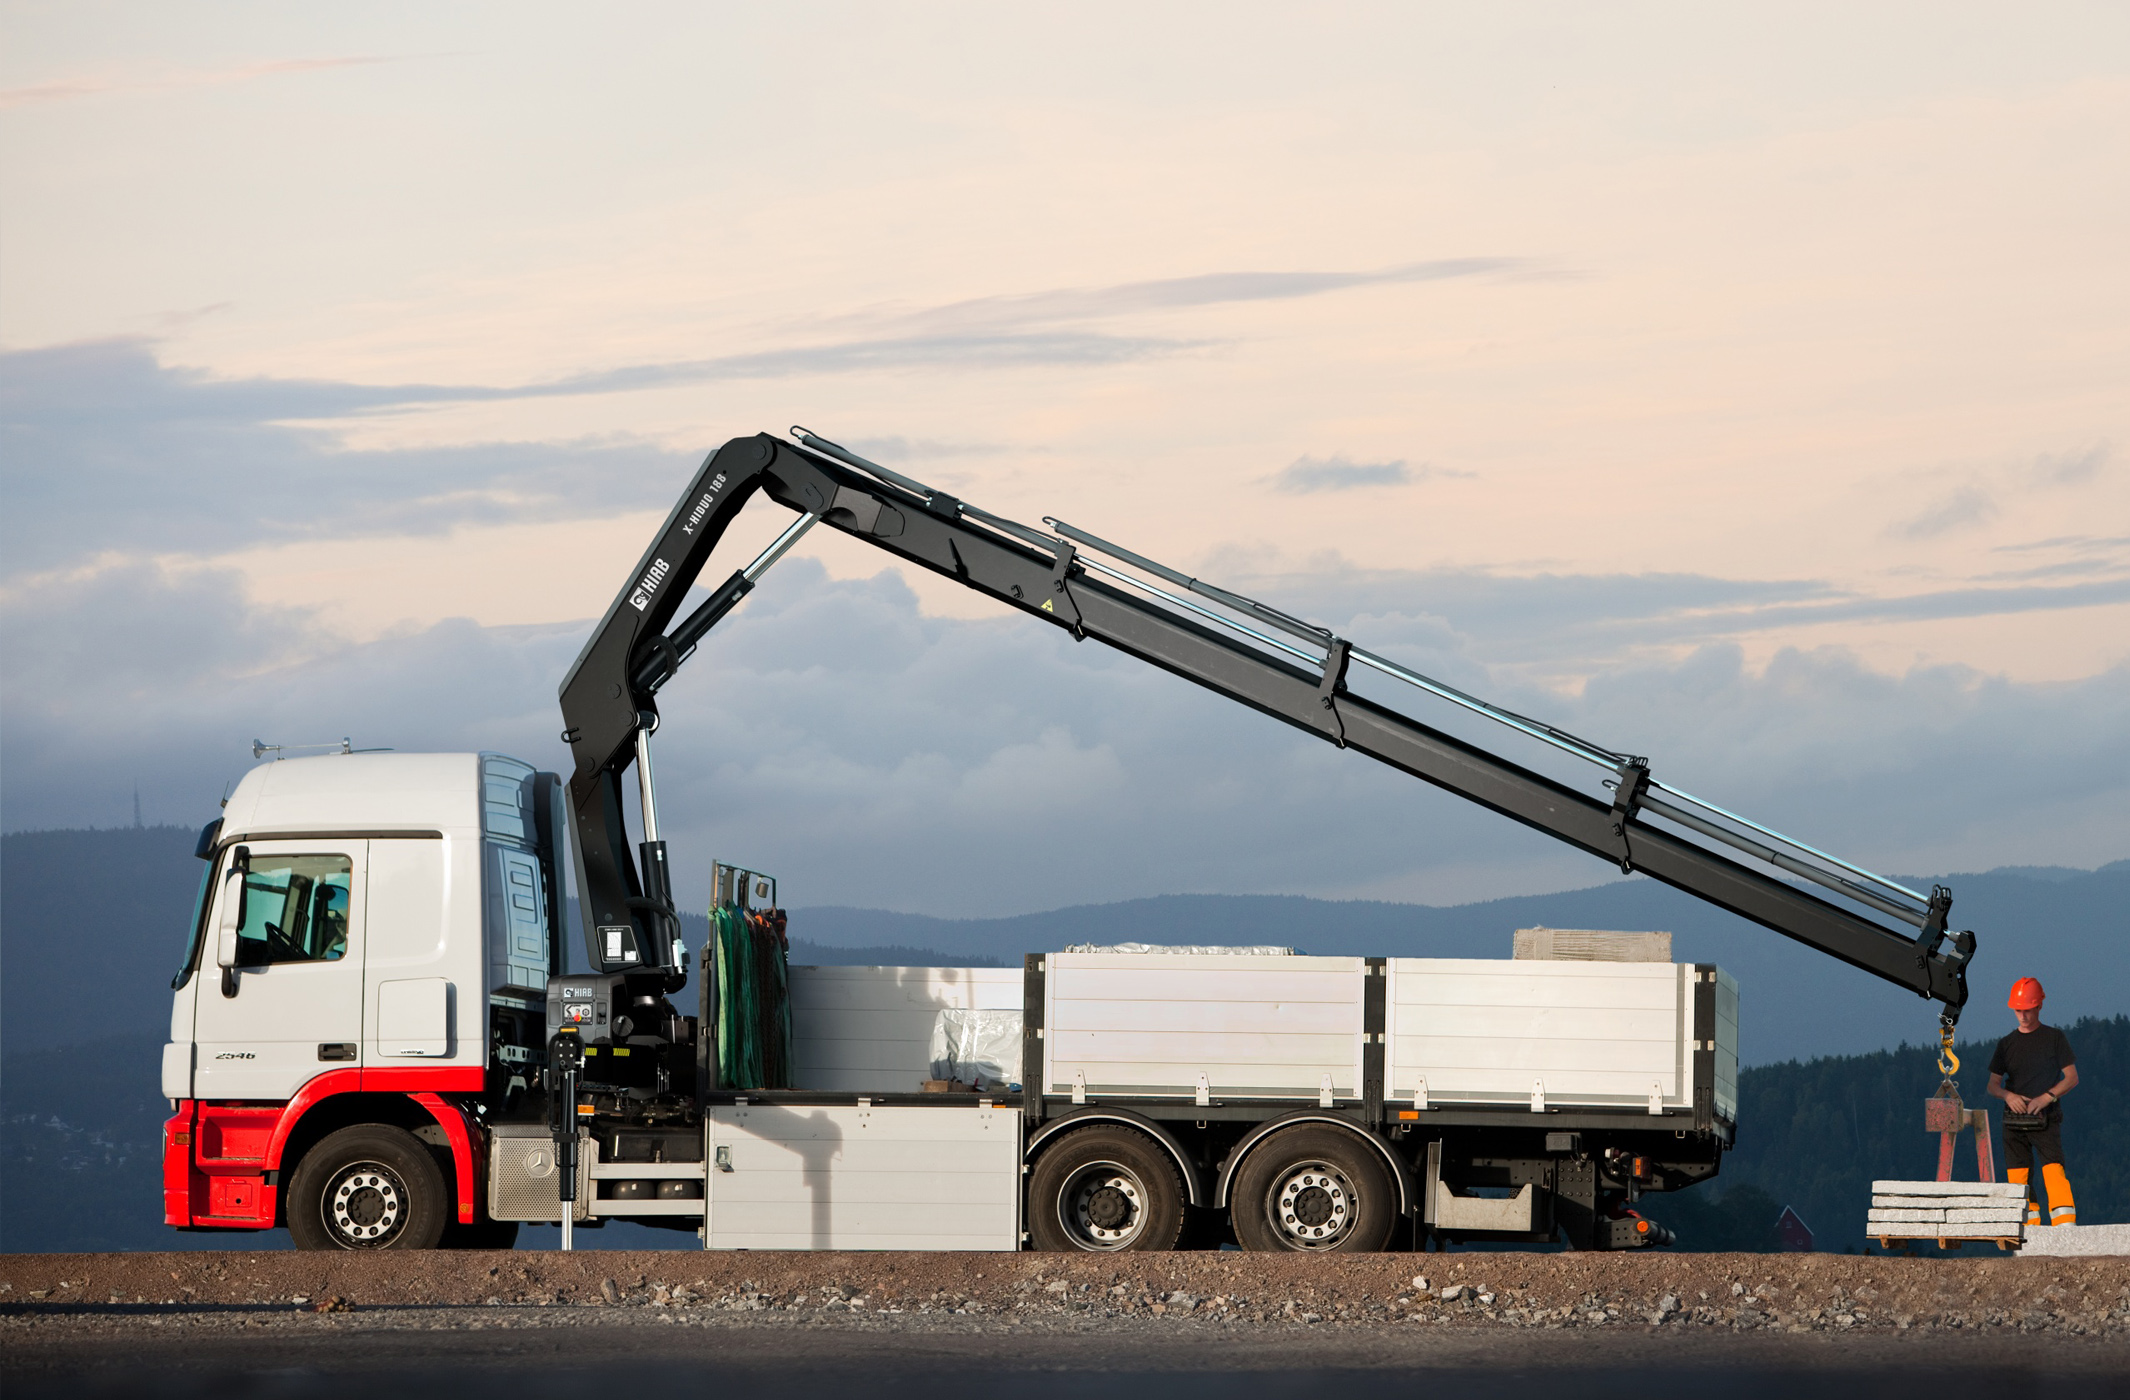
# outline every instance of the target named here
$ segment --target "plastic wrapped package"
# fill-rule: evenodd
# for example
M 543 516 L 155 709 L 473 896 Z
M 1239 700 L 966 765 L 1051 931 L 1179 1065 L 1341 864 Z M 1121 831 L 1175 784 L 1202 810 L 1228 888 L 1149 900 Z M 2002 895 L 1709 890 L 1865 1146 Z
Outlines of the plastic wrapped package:
M 1293 947 L 1266 945 L 1228 946 L 1202 945 L 1156 945 L 1141 943 L 1120 943 L 1109 945 L 1085 944 L 1071 945 L 1061 951 L 1078 954 L 1173 954 L 1251 956 L 1295 956 Z
M 792 1046 L 786 917 L 782 910 L 755 911 L 724 904 L 710 910 L 711 941 L 707 963 L 715 988 L 715 1024 L 706 1031 L 715 1038 L 718 1060 L 718 1088 L 790 1088 Z
M 930 1052 L 932 1079 L 990 1086 L 1020 1084 L 1023 1019 L 1021 1010 L 947 1008 L 937 1012 L 932 1032 Z

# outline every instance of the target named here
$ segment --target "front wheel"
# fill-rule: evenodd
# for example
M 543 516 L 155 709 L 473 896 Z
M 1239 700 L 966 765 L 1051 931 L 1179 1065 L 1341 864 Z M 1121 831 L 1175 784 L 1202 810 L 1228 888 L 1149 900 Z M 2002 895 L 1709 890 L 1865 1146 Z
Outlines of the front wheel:
M 307 1153 L 291 1178 L 285 1210 L 291 1237 L 297 1248 L 311 1250 L 429 1249 L 437 1247 L 449 1218 L 450 1202 L 443 1173 L 426 1147 L 410 1133 L 389 1126 L 363 1125 L 342 1129 L 327 1136 Z
M 1174 1250 L 1186 1222 L 1183 1184 L 1176 1167 L 1164 1149 L 1146 1134 L 1129 1128 L 1106 1124 L 1071 1130 L 1045 1149 L 1030 1173 L 1027 1217 L 1032 1246 L 1037 1250 L 1106 1252 Z
M 1236 1175 L 1229 1209 L 1237 1240 L 1246 1251 L 1377 1252 L 1387 1247 L 1397 1220 L 1395 1184 L 1380 1154 L 1352 1133 L 1328 1126 L 1306 1125 L 1281 1129 L 1253 1148 Z

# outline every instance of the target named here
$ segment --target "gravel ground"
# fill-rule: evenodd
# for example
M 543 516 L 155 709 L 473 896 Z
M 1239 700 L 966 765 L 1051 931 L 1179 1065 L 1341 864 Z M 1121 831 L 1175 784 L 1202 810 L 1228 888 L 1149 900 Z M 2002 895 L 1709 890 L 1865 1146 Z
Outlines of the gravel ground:
M 2130 1340 L 2130 1258 L 1900 1258 L 1810 1255 L 1476 1253 L 1316 1257 L 1213 1253 L 1118 1255 L 453 1251 L 409 1254 L 267 1253 L 0 1256 L 0 1334 L 14 1343 L 64 1319 L 134 1329 L 273 1326 L 315 1317 L 339 1322 L 411 1309 L 504 1309 L 516 1317 L 620 1309 L 667 1321 L 740 1316 L 888 1330 L 914 1325 L 1085 1330 L 1130 1323 L 1236 1330 L 1319 1326 L 1596 1331 L 1624 1327 L 1764 1333 L 2003 1331 Z
M 713 1383 L 724 1400 L 841 1400 L 899 1389 L 1045 1400 L 1102 1391 L 1106 1400 L 1228 1400 L 1281 1397 L 1351 1400 L 1360 1389 L 1573 1387 L 1577 1400 L 1645 1400 L 1690 1390 L 1750 1400 L 1810 1393 L 1819 1400 L 2126 1394 L 2130 1385 L 2130 1259 L 1910 1259 L 1831 1256 L 1466 1254 L 1315 1258 L 1208 1253 L 1155 1256 L 459 1252 L 369 1256 L 283 1253 L 0 1256 L 0 1381 L 10 1400 L 283 1396 L 338 1400 L 515 1400 L 556 1390 L 695 1395 Z

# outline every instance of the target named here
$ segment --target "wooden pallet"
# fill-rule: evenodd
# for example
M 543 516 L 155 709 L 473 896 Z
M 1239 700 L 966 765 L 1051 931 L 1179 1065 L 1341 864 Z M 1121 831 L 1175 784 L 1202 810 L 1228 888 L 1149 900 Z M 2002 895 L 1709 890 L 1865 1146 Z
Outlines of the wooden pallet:
M 1994 1243 L 2003 1251 L 2017 1251 L 2023 1243 L 2019 1237 L 1983 1236 L 1936 1236 L 1936 1244 L 1941 1249 L 1950 1249 L 1969 1243 Z M 1931 1236 L 1878 1236 L 1880 1248 L 1891 1251 L 1896 1243 L 1905 1246 L 1928 1242 Z

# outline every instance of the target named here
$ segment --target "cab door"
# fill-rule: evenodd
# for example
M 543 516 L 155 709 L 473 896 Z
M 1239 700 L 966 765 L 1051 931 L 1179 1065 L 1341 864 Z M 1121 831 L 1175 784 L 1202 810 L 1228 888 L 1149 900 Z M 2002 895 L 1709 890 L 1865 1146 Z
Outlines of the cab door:
M 225 852 L 216 873 L 215 903 L 202 949 L 194 1003 L 195 1099 L 287 1101 L 307 1081 L 321 1072 L 360 1066 L 363 1040 L 363 980 L 367 841 L 251 841 Z

